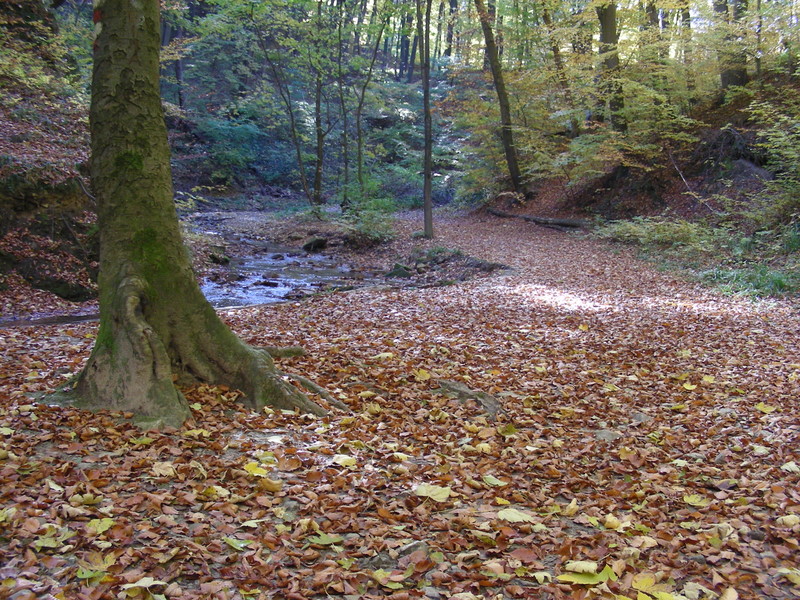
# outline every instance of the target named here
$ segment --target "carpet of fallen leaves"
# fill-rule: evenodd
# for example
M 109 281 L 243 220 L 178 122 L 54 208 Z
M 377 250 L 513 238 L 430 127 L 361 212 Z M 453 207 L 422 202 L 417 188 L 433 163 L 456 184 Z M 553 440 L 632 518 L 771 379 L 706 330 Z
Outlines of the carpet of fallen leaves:
M 232 327 L 252 344 L 305 346 L 307 356 L 280 360 L 283 369 L 311 376 L 353 409 L 324 418 L 245 410 L 234 392 L 206 386 L 186 391 L 194 416 L 180 431 L 142 432 L 115 415 L 32 404 L 27 393 L 51 389 L 80 368 L 93 343 L 95 324 L 0 329 L 0 598 L 283 598 L 418 598 L 445 599 L 584 598 L 676 599 L 795 598 L 800 594 L 800 316 L 792 305 L 725 298 L 670 278 L 597 241 L 518 223 L 472 217 L 440 221 L 436 243 L 514 267 L 514 272 L 455 286 L 420 289 L 368 289 L 225 313 Z M 501 401 L 503 409 L 491 420 L 477 395 L 448 396 L 441 382 L 456 382 Z

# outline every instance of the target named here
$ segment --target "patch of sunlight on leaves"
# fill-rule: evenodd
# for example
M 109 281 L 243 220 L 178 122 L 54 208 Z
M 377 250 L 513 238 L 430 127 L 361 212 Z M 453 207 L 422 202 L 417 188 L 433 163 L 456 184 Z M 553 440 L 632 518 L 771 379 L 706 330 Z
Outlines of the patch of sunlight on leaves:
M 451 487 L 446 487 L 423 483 L 414 488 L 414 493 L 418 496 L 429 498 L 438 502 L 444 502 L 449 498 L 452 492 Z

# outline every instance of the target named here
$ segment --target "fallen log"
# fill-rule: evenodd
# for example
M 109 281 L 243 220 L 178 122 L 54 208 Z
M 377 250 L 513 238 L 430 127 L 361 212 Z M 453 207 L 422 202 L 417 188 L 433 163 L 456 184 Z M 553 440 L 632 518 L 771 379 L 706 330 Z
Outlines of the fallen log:
M 517 215 L 499 210 L 491 207 L 486 207 L 488 213 L 501 218 L 519 218 L 542 226 L 560 229 L 581 228 L 589 227 L 588 221 L 577 219 L 551 218 L 525 215 Z

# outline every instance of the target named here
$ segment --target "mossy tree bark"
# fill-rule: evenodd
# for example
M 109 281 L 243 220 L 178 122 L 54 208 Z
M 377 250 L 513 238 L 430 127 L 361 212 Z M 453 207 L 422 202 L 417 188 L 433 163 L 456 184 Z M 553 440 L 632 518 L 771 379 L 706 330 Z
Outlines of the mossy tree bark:
M 91 105 L 92 179 L 98 202 L 101 255 L 100 276 L 100 326 L 93 353 L 75 385 L 79 405 L 89 408 L 132 411 L 140 422 L 150 427 L 179 426 L 189 415 L 188 405 L 175 385 L 205 382 L 224 385 L 241 390 L 255 407 L 269 405 L 321 414 L 325 411 L 288 383 L 265 351 L 247 345 L 231 332 L 204 298 L 191 269 L 189 258 L 182 242 L 172 194 L 169 150 L 159 94 L 159 0 L 102 0 L 95 5 L 95 19 L 101 26 L 96 42 Z

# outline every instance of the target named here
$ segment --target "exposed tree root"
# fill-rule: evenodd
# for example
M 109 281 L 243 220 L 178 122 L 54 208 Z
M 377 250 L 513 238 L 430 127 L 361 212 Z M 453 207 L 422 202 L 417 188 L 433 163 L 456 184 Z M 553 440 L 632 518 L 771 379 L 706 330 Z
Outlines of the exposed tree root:
M 272 346 L 259 347 L 268 353 L 273 358 L 286 358 L 306 355 L 306 352 L 304 348 L 297 346 L 280 347 Z
M 86 408 L 130 411 L 136 414 L 136 423 L 148 428 L 179 427 L 190 414 L 189 407 L 177 387 L 203 383 L 226 386 L 243 391 L 245 401 L 256 410 L 269 406 L 282 410 L 293 410 L 323 416 L 327 412 L 289 381 L 296 382 L 305 389 L 321 396 L 334 408 L 347 411 L 349 407 L 305 377 L 284 373 L 273 363 L 272 356 L 296 356 L 304 354 L 303 348 L 255 348 L 244 343 L 223 324 L 205 301 L 201 309 L 182 314 L 173 310 L 167 317 L 147 304 L 147 284 L 137 276 L 123 277 L 116 291 L 110 317 L 101 328 L 95 349 L 75 388 L 78 405 Z
M 504 412 L 501 402 L 493 396 L 483 391 L 472 390 L 462 383 L 450 380 L 439 380 L 440 389 L 435 390 L 442 394 L 456 398 L 462 403 L 471 400 L 481 405 L 491 419 L 494 420 L 499 412 Z
M 329 392 L 317 384 L 305 377 L 300 375 L 283 373 L 284 376 L 296 382 L 309 391 L 317 394 L 322 397 L 332 406 L 341 410 L 349 412 L 350 410 L 348 405 L 332 396 Z

